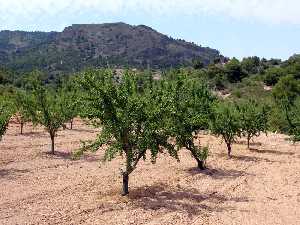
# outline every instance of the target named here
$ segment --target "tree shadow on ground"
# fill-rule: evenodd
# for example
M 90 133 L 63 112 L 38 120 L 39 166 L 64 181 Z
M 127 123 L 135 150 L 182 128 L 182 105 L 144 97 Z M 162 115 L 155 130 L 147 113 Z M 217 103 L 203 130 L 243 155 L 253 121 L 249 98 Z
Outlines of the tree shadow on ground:
M 186 172 L 192 175 L 202 174 L 210 177 L 213 179 L 221 179 L 232 178 L 236 178 L 245 175 L 252 175 L 246 172 L 232 169 L 231 170 L 221 169 L 214 169 L 206 168 L 205 170 L 201 170 L 197 167 L 193 167 L 195 168 L 190 168 L 186 170 Z
M 230 160 L 235 160 L 247 162 L 271 162 L 269 163 L 281 162 L 279 161 L 271 160 L 267 158 L 253 156 L 251 155 L 252 156 L 242 155 L 231 155 L 231 156 L 229 159 L 227 155 L 228 154 L 220 153 L 215 154 L 222 157 L 225 157 Z
M 237 140 L 239 141 L 235 141 L 234 143 L 240 145 L 247 145 L 247 141 L 243 140 Z M 262 146 L 262 143 L 260 142 L 250 142 L 250 145 L 253 146 Z
M 231 159 L 240 161 L 249 162 L 267 162 L 271 163 L 280 162 L 280 161 L 271 160 L 267 158 L 264 158 L 252 156 L 233 155 L 232 154 Z
M 71 161 L 72 157 L 72 153 L 71 152 L 61 151 L 55 151 L 55 153 L 53 154 L 50 152 L 45 152 L 44 154 L 48 157 L 63 159 L 70 159 Z
M 183 212 L 187 213 L 191 217 L 196 216 L 200 214 L 206 214 L 215 211 L 219 212 L 234 209 L 231 207 L 222 208 L 221 204 L 228 201 L 241 202 L 246 202 L 250 201 L 246 198 L 242 198 L 226 197 L 219 194 L 215 192 L 208 194 L 204 194 L 195 189 L 179 188 L 175 188 L 167 186 L 164 184 L 157 184 L 157 185 L 141 187 L 132 189 L 128 197 L 130 201 L 134 207 L 141 208 L 145 210 L 155 210 L 164 209 L 171 212 Z
M 271 154 L 280 155 L 292 155 L 296 154 L 292 152 L 285 152 L 273 150 L 264 150 L 266 149 L 262 150 L 257 149 L 253 148 L 248 149 L 252 152 L 261 153 Z
M 83 160 L 88 162 L 92 162 L 100 160 L 94 155 L 85 155 L 85 154 L 78 159 L 74 158 L 74 156 L 72 152 L 66 151 L 55 151 L 55 153 L 54 155 L 49 152 L 45 152 L 42 154 L 48 156 L 46 157 L 51 157 L 55 159 L 61 159 L 74 161 L 78 161 Z
M 72 129 L 67 129 L 68 131 L 81 132 L 91 133 L 95 133 L 95 134 L 99 132 L 96 130 L 87 129 L 81 128 L 74 128 Z
M 18 169 L 12 168 L 10 169 L 0 169 L 0 179 L 5 178 L 10 180 L 11 179 L 17 178 L 18 177 L 25 173 L 27 173 L 31 171 L 27 169 Z
M 17 136 L 32 137 L 49 137 L 49 134 L 44 131 L 28 131 L 27 133 L 25 130 L 23 134 L 17 133 L 14 135 Z

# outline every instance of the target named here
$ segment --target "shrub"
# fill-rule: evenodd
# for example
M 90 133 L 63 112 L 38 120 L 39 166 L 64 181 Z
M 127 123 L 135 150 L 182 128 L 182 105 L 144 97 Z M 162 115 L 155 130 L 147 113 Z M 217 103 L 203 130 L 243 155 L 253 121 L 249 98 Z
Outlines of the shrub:
M 264 79 L 264 83 L 267 85 L 272 86 L 276 84 L 283 75 L 284 77 L 284 72 L 282 68 L 276 67 L 272 67 L 268 69 L 265 72 Z
M 288 125 L 288 132 L 295 137 L 299 137 L 300 127 L 300 120 L 299 116 L 300 102 L 300 83 L 297 79 L 296 81 L 292 75 L 281 78 L 280 80 L 275 86 L 272 92 L 275 102 L 277 105 L 282 111 L 284 115 Z

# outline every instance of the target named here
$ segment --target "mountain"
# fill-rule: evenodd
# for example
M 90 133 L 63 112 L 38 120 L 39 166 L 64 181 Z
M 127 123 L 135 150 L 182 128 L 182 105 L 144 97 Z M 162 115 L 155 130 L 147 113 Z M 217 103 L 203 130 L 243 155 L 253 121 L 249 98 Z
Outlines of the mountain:
M 51 73 L 67 73 L 79 71 L 86 67 L 95 67 L 108 66 L 122 67 L 127 66 L 141 68 L 161 68 L 176 67 L 182 65 L 191 65 L 193 60 L 201 60 L 205 66 L 217 58 L 223 58 L 217 50 L 206 47 L 202 47 L 182 40 L 176 40 L 160 33 L 151 28 L 144 25 L 133 26 L 123 23 L 107 23 L 105 24 L 88 24 L 74 25 L 67 27 L 61 32 L 35 32 L 13 31 L 0 31 L 0 65 L 18 71 L 30 71 L 34 69 L 39 69 Z

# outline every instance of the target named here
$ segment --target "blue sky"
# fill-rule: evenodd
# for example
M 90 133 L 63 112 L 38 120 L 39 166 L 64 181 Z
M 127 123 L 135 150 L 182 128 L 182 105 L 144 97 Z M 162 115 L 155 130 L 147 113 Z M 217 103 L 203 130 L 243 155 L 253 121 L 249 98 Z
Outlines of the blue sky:
M 85 23 L 124 22 L 135 25 L 144 24 L 152 27 L 160 32 L 176 38 L 181 38 L 204 46 L 208 46 L 217 49 L 225 56 L 242 58 L 248 56 L 256 55 L 261 57 L 286 59 L 294 53 L 300 53 L 300 0 L 294 0 L 179 0 L 65 0 L 0 0 L 0 30 L 23 30 L 60 31 L 66 26 L 76 23 Z

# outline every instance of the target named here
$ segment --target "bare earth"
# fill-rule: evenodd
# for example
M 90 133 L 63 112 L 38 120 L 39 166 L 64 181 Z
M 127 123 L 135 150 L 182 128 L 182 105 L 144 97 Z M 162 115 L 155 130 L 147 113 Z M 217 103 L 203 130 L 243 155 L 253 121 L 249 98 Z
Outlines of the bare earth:
M 121 158 L 104 164 L 98 160 L 104 152 L 100 151 L 95 155 L 89 154 L 79 161 L 71 161 L 70 152 L 80 146 L 80 140 L 92 139 L 96 135 L 96 131 L 76 121 L 74 130 L 59 131 L 56 143 L 57 156 L 53 156 L 46 154 L 50 147 L 48 135 L 40 128 L 25 127 L 25 135 L 18 135 L 19 129 L 17 124 L 11 123 L 8 131 L 0 145 L 0 224 L 136 224 L 159 225 L 178 224 L 182 225 L 189 224 L 245 224 L 274 225 L 279 224 L 300 225 L 300 145 L 294 145 L 285 140 L 286 136 L 275 134 L 263 135 L 256 139 L 251 151 L 247 150 L 243 140 L 233 146 L 233 159 L 227 159 L 224 145 L 220 140 L 208 135 L 200 135 L 198 140 L 203 145 L 209 144 L 211 152 L 208 162 L 208 170 L 204 172 L 198 171 L 195 167 L 195 163 L 188 152 L 182 150 L 180 163 L 165 155 L 160 155 L 156 165 L 152 165 L 149 160 L 141 162 L 130 178 L 130 195 L 124 198 L 119 195 L 121 186 L 120 169 L 123 162 Z

